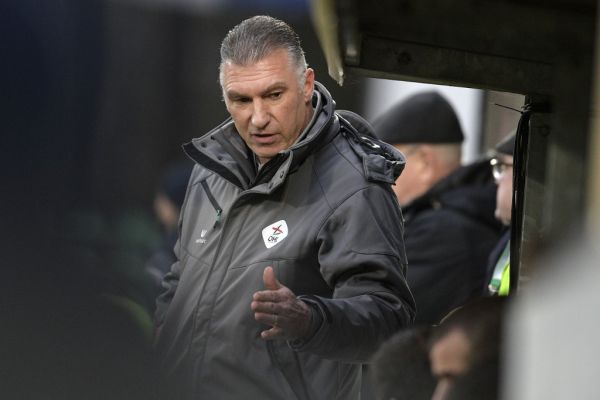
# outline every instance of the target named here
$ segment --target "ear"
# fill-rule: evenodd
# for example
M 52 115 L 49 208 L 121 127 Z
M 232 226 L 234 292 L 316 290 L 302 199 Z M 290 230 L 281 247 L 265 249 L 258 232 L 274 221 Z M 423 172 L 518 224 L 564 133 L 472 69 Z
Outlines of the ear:
M 420 146 L 415 155 L 419 160 L 419 166 L 420 170 L 419 175 L 422 181 L 428 185 L 432 185 L 435 181 L 437 177 L 437 161 L 436 154 L 433 148 L 428 145 L 424 144 Z
M 314 70 L 311 68 L 307 68 L 305 74 L 306 74 L 306 78 L 303 90 L 304 99 L 305 103 L 310 103 L 308 102 L 312 101 L 312 97 L 314 89 L 315 75 Z

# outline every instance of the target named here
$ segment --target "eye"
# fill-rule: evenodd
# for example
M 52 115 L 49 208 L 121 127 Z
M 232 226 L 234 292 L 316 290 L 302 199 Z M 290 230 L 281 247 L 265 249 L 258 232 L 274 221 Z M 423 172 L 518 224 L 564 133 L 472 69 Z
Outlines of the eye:
M 241 96 L 234 95 L 236 96 L 231 96 L 229 97 L 229 101 L 233 104 L 237 105 L 241 105 L 246 104 L 252 101 L 251 97 Z
M 282 92 L 281 91 L 277 91 L 269 94 L 269 98 L 273 100 L 277 100 L 277 99 L 281 98 L 282 94 Z

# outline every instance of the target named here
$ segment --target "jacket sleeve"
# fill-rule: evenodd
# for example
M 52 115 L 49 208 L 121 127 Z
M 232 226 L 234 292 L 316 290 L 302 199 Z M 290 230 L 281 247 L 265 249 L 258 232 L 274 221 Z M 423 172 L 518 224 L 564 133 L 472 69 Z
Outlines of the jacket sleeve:
M 392 191 L 380 185 L 372 185 L 355 193 L 332 212 L 319 231 L 317 239 L 321 275 L 333 290 L 332 298 L 316 296 L 299 296 L 321 315 L 322 322 L 309 339 L 290 342 L 290 346 L 297 351 L 307 351 L 326 358 L 349 362 L 366 362 L 381 343 L 398 330 L 412 323 L 415 313 L 415 303 L 406 282 L 406 260 L 403 241 L 403 222 L 401 212 Z

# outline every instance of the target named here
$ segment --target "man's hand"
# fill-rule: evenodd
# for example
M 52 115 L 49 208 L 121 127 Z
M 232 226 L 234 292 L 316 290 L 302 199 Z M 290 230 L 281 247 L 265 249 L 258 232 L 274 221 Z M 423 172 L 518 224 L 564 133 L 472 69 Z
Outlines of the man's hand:
M 271 326 L 271 328 L 262 332 L 261 337 L 266 340 L 279 339 L 284 339 L 288 340 L 305 338 L 309 334 L 311 319 L 311 310 L 309 306 L 301 300 L 297 298 L 293 292 L 288 288 L 280 283 L 276 278 L 273 268 L 269 266 L 264 269 L 263 278 L 266 290 L 257 292 L 253 296 L 253 300 L 251 303 L 251 308 L 254 312 L 255 319 L 259 322 Z

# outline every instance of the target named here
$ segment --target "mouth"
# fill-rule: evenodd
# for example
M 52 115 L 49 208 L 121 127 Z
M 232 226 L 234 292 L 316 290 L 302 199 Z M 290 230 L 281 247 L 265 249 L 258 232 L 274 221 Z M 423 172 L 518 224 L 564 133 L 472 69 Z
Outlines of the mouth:
M 273 143 L 276 139 L 276 134 L 270 133 L 253 133 L 252 136 L 253 139 L 256 143 L 266 145 L 264 144 L 269 144 Z

